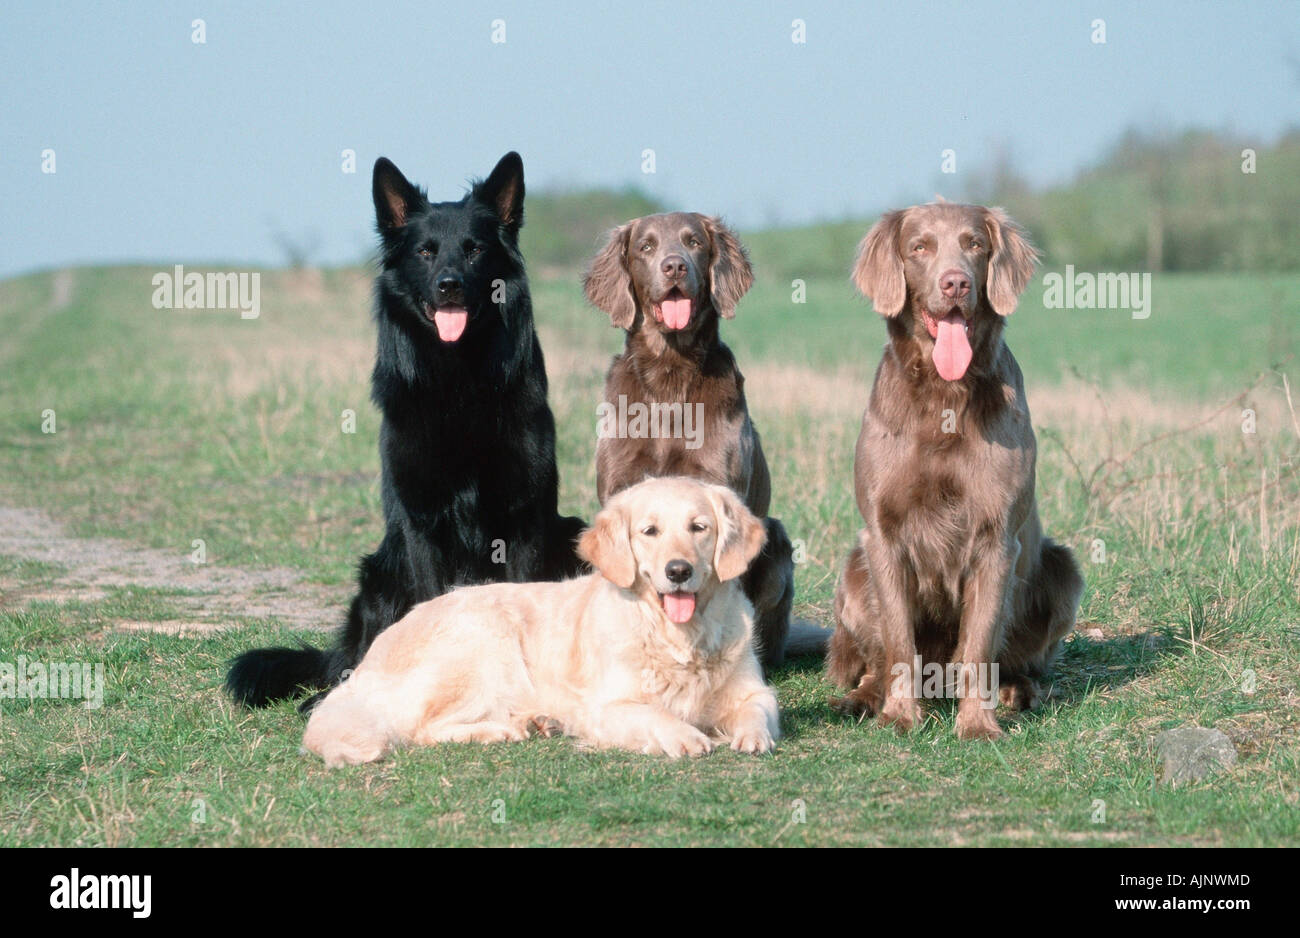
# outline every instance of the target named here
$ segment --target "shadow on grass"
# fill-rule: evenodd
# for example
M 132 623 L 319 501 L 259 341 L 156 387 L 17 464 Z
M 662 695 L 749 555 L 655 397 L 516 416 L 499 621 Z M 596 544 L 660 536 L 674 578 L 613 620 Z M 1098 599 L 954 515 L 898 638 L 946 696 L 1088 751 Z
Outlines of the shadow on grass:
M 1062 652 L 1048 678 L 1042 682 L 1044 697 L 1035 710 L 1014 712 L 999 708 L 999 719 L 1005 727 L 1036 722 L 1065 708 L 1077 706 L 1091 695 L 1116 690 L 1157 670 L 1168 666 L 1170 657 L 1181 656 L 1188 648 L 1166 628 L 1093 639 L 1078 633 L 1062 646 Z M 849 725 L 873 720 L 861 720 L 835 711 L 828 701 L 841 692 L 824 681 L 825 691 L 812 702 L 782 706 L 783 726 L 787 738 L 797 738 L 805 728 L 827 721 Z M 825 660 L 816 654 L 789 659 L 769 676 L 778 684 L 822 676 Z M 955 716 L 956 700 L 946 698 L 927 702 L 927 716 L 951 723 Z

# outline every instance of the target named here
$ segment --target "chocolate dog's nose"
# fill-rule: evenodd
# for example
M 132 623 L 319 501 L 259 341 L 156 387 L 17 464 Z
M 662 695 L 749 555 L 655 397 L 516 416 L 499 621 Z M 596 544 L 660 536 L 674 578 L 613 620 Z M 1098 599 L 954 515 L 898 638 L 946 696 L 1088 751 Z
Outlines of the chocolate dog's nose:
M 970 293 L 970 279 L 965 272 L 958 269 L 950 269 L 942 274 L 939 279 L 939 286 L 944 296 L 948 298 L 964 298 Z
M 683 560 L 672 560 L 666 564 L 665 570 L 665 574 L 669 581 L 675 584 L 681 584 L 687 581 L 691 577 L 693 570 L 692 565 Z
M 686 261 L 681 255 L 673 254 L 664 258 L 661 264 L 661 271 L 671 279 L 680 279 L 685 277 L 687 270 Z

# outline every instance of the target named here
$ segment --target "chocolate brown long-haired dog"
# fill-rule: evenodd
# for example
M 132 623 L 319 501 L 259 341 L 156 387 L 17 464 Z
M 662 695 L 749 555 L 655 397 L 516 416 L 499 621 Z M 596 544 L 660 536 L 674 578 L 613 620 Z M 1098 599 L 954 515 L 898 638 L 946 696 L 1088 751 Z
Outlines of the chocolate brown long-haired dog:
M 835 702 L 837 709 L 907 730 L 920 720 L 915 662 L 943 666 L 957 688 L 957 735 L 964 739 L 1000 737 L 989 681 L 976 680 L 981 668 L 1000 679 L 1000 702 L 1023 709 L 1033 707 L 1061 639 L 1072 629 L 1084 581 L 1069 550 L 1042 536 L 1034 496 L 1036 447 L 1020 369 L 1003 340 L 1003 326 L 1033 272 L 1037 254 L 1016 225 L 999 209 L 939 202 L 888 213 L 871 230 L 861 244 L 853 280 L 886 319 L 889 337 L 864 417 L 855 457 L 855 495 L 866 525 L 844 568 L 835 599 L 837 627 L 830 644 L 829 677 L 851 691 Z
M 605 401 L 612 414 L 649 413 L 651 426 L 629 424 L 629 432 L 602 432 L 597 445 L 597 488 L 600 501 L 648 477 L 679 474 L 728 486 L 741 496 L 748 510 L 765 521 L 768 542 L 745 576 L 743 586 L 756 611 L 756 642 L 763 662 L 768 668 L 783 661 L 793 595 L 792 545 L 780 521 L 767 517 L 770 501 L 770 476 L 760 441 L 747 412 L 743 377 L 730 350 L 719 339 L 718 318 L 733 318 L 737 303 L 754 282 L 747 254 L 734 234 L 715 218 L 692 213 L 669 213 L 635 219 L 615 229 L 585 275 L 584 288 L 591 303 L 609 315 L 613 325 L 627 331 L 625 352 L 613 360 L 605 384 Z

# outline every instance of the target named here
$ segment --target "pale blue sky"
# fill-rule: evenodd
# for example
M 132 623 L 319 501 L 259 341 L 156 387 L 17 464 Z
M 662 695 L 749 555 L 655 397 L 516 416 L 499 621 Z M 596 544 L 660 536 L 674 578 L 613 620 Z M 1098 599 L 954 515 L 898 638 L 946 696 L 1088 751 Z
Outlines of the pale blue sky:
M 1135 122 L 1226 129 L 1264 145 L 1300 118 L 1300 5 L 1293 3 L 830 3 L 809 1 L 750 3 L 322 3 L 50 3 L 21 0 L 0 5 L 0 205 L 0 275 L 76 262 L 276 264 L 283 260 L 271 231 L 319 235 L 321 263 L 355 262 L 372 247 L 369 166 L 382 153 L 440 198 L 458 197 L 468 176 L 485 174 L 507 148 L 522 152 L 529 188 L 637 184 L 674 207 L 720 213 L 742 226 L 864 215 L 953 186 L 1005 142 L 1033 182 L 1065 180 Z M 957 150 L 958 177 L 939 176 L 940 152 Z M 357 174 L 339 171 L 344 147 L 357 151 Z M 41 150 L 56 150 L 57 174 L 41 174 Z M 641 174 L 641 150 L 656 150 L 657 174 Z M 206 20 L 207 44 L 192 44 L 190 21 Z M 1090 22 L 1106 20 L 1107 44 L 1090 42 Z M 791 21 L 806 20 L 807 44 L 791 43 Z M 491 21 L 506 20 L 506 43 L 491 43 Z

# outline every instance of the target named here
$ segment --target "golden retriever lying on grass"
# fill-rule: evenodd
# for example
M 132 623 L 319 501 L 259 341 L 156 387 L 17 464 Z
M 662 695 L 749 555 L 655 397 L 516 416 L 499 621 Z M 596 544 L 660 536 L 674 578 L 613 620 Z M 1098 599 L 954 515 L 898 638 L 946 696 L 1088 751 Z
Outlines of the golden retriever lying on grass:
M 753 609 L 737 580 L 764 545 L 765 529 L 729 488 L 676 477 L 646 480 L 613 496 L 580 539 L 578 552 L 600 572 L 561 583 L 496 584 L 461 588 L 417 606 L 377 638 L 354 673 L 315 708 L 302 743 L 332 766 L 376 761 L 397 745 L 523 740 L 534 730 L 550 735 L 558 731 L 591 745 L 678 756 L 708 753 L 721 740 L 742 753 L 771 751 L 779 732 L 777 703 L 752 650 Z

